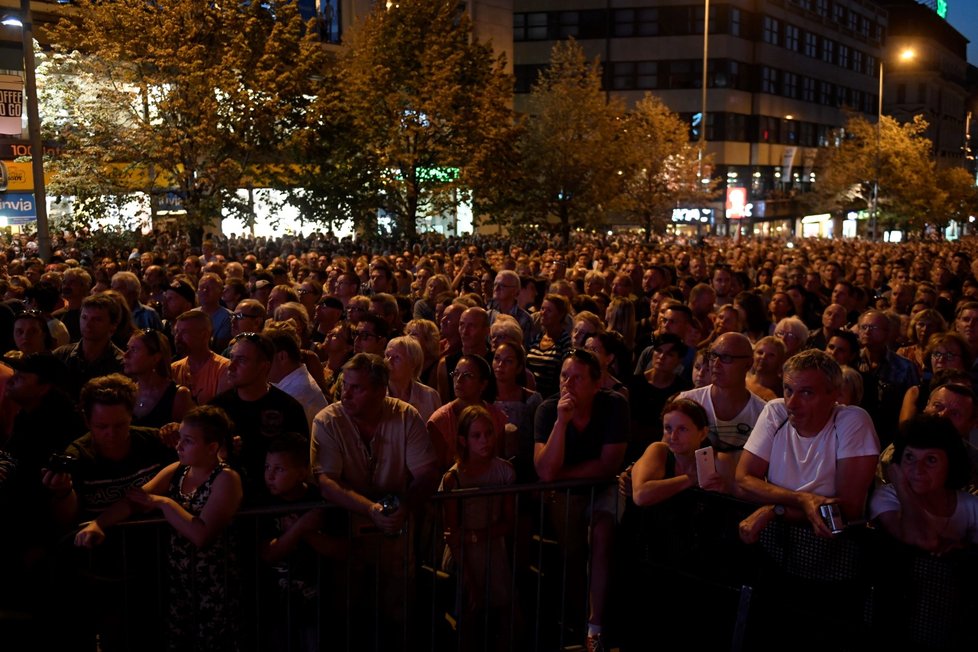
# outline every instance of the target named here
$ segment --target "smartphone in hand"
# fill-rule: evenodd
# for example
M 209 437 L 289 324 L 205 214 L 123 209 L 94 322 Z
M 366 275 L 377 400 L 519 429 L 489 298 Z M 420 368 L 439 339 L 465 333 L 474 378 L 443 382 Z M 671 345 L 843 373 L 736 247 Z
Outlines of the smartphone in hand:
M 715 460 L 714 450 L 712 446 L 707 446 L 694 451 L 697 473 L 698 483 L 700 487 L 717 475 Z

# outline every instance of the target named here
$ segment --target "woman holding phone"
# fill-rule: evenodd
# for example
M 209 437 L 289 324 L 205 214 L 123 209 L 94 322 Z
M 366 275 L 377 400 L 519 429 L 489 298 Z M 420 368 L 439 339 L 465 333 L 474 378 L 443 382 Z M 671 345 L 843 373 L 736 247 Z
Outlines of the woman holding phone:
M 698 486 L 704 489 L 729 494 L 733 485 L 734 469 L 714 461 L 708 438 L 708 417 L 703 407 L 691 399 L 675 399 L 666 403 L 662 411 L 663 437 L 661 441 L 653 442 L 635 464 L 632 471 L 632 496 L 636 505 L 644 507 L 660 503 L 689 488 Z M 702 459 L 697 463 L 697 449 L 705 449 L 699 455 Z

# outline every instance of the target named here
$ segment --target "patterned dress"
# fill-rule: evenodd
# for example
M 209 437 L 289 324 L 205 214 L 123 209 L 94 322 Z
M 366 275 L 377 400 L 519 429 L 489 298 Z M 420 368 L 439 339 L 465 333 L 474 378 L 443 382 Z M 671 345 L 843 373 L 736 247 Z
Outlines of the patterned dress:
M 237 650 L 237 570 L 233 532 L 229 529 L 206 547 L 199 548 L 186 538 L 174 531 L 170 535 L 169 576 L 169 650 L 185 652 L 196 650 L 211 652 Z M 189 467 L 180 466 L 172 479 L 167 495 L 193 515 L 198 517 L 209 499 L 214 481 L 227 465 L 220 462 L 206 480 L 191 493 L 185 494 L 180 490 Z

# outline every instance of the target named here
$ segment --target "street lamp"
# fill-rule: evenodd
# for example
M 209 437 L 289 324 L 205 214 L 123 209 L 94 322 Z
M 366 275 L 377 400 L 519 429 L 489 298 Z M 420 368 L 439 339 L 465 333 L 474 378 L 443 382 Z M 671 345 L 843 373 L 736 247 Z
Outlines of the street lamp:
M 884 57 L 880 56 L 879 64 L 878 113 L 876 127 L 876 151 L 875 170 L 872 200 L 872 208 L 870 217 L 871 241 L 877 241 L 879 180 L 881 163 L 881 125 L 883 114 L 884 68 Z M 898 54 L 898 60 L 904 62 L 913 60 L 917 53 L 911 48 L 905 48 Z
M 50 262 L 51 246 L 47 215 L 43 163 L 43 144 L 41 138 L 33 43 L 32 17 L 29 0 L 20 0 L 20 17 L 5 16 L 1 23 L 8 26 L 17 26 L 21 28 L 24 65 L 25 101 L 28 113 L 28 132 L 31 151 L 34 199 L 37 232 L 38 252 L 40 257 L 45 263 Z

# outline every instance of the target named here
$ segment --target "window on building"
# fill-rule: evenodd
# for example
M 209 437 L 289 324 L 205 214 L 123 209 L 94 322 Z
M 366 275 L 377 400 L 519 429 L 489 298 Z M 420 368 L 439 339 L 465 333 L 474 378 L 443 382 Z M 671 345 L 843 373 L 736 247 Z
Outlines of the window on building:
M 848 97 L 848 89 L 840 84 L 835 87 L 835 106 L 840 107 L 849 106 Z
M 845 26 L 846 22 L 847 8 L 842 4 L 838 2 L 833 4 L 833 18 L 834 22 L 841 26 Z
M 809 122 L 798 122 L 798 145 L 806 147 L 815 147 L 818 145 L 816 140 L 815 129 L 815 125 Z
M 636 77 L 635 88 L 640 89 L 654 89 L 658 88 L 658 61 L 641 61 L 636 63 Z
M 781 120 L 770 116 L 758 116 L 758 129 L 757 140 L 760 142 L 776 143 L 781 142 L 780 135 L 780 128 Z
M 591 10 L 579 12 L 578 33 L 578 38 L 583 39 L 591 39 L 606 38 L 608 34 L 608 21 L 607 12 L 603 10 Z
M 701 76 L 701 71 L 695 66 L 693 61 L 685 60 L 673 60 L 668 62 L 668 88 L 675 89 L 699 88 L 700 84 Z
M 837 49 L 837 65 L 848 70 L 850 63 L 850 50 L 848 46 L 840 43 Z
M 802 77 L 802 97 L 803 101 L 812 103 L 816 102 L 816 80 L 810 77 Z
M 785 97 L 792 98 L 797 98 L 799 95 L 799 76 L 795 73 L 786 71 L 782 73 L 782 93 Z
M 741 36 L 742 14 L 740 9 L 736 7 L 729 7 L 729 33 L 733 36 Z
M 769 16 L 763 16 L 763 23 L 762 38 L 764 42 L 773 45 L 780 45 L 780 22 L 779 20 Z
M 546 67 L 544 64 L 522 64 L 514 66 L 514 79 L 515 77 L 514 90 L 515 93 L 529 93 L 533 85 L 538 80 L 540 72 Z
M 563 11 L 558 13 L 558 35 L 561 40 L 569 37 L 577 37 L 579 34 L 579 13 L 572 11 Z
M 808 57 L 813 58 L 817 58 L 818 54 L 817 45 L 818 45 L 817 34 L 810 32 L 805 32 L 803 40 L 803 53 Z
M 659 8 L 639 8 L 637 9 L 618 9 L 613 12 L 613 25 L 614 35 L 620 37 L 643 36 L 653 36 L 659 34 Z
M 777 94 L 778 90 L 778 70 L 765 66 L 761 68 L 761 93 Z
M 877 62 L 876 58 L 872 55 L 865 55 L 865 73 L 874 77 L 878 77 Z
M 864 73 L 864 53 L 857 49 L 851 49 L 851 69 L 859 73 Z
M 819 81 L 819 103 L 826 106 L 831 106 L 833 103 L 833 99 L 835 95 L 835 88 L 833 83 L 826 81 Z
M 835 43 L 832 39 L 824 38 L 822 40 L 822 61 L 829 63 L 835 63 Z
M 848 13 L 848 20 L 847 24 L 848 28 L 854 32 L 858 32 L 860 16 L 856 12 L 850 11 Z
M 782 142 L 793 145 L 797 144 L 798 140 L 798 133 L 799 123 L 794 120 L 783 120 L 781 133 L 783 138 Z
M 544 12 L 535 12 L 533 13 L 520 13 L 514 14 L 514 41 L 521 41 L 544 40 L 548 39 L 548 14 Z
M 800 31 L 798 27 L 790 24 L 786 24 L 784 30 L 784 47 L 792 51 L 799 51 Z
M 692 8 L 690 27 L 690 33 L 695 34 L 703 34 L 704 10 L 704 6 L 696 6 Z M 709 33 L 716 33 L 716 11 L 710 11 L 710 16 Z

